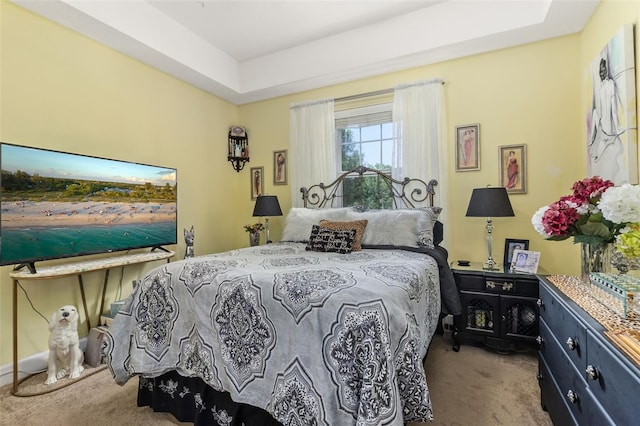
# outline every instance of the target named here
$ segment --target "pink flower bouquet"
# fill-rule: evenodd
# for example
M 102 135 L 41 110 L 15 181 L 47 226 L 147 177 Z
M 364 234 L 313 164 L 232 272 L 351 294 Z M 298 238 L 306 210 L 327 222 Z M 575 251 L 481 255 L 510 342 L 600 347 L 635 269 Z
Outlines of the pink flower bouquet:
M 617 218 L 610 210 L 618 210 L 613 199 L 606 201 L 605 194 L 616 189 L 613 182 L 596 176 L 578 181 L 573 184 L 571 195 L 561 197 L 558 201 L 548 206 L 544 206 L 533 214 L 532 223 L 535 229 L 547 239 L 558 241 L 573 237 L 574 243 L 596 244 L 613 243 L 620 232 L 630 221 L 620 222 L 612 219 Z M 640 221 L 640 217 L 636 216 L 633 222 Z M 638 202 L 635 208 L 640 207 L 640 196 Z M 635 187 L 635 192 L 639 189 Z

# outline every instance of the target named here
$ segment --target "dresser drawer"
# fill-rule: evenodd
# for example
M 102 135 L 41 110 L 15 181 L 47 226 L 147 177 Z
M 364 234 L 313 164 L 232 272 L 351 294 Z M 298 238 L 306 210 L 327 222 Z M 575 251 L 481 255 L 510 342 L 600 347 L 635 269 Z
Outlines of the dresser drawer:
M 459 290 L 468 290 L 485 291 L 485 277 L 476 275 L 469 275 L 457 274 L 456 277 L 457 285 Z
M 549 368 L 544 358 L 539 353 L 539 381 L 541 393 L 541 404 L 543 409 L 548 412 L 551 418 L 554 419 L 554 426 L 572 426 L 577 424 L 566 402 L 564 397 Z
M 457 281 L 459 290 L 472 290 L 492 293 L 509 294 L 516 294 L 522 296 L 538 297 L 538 281 L 534 280 L 509 276 L 494 276 L 490 275 L 484 276 L 476 276 L 459 274 Z
M 585 371 L 586 367 L 586 345 L 587 341 L 586 334 L 586 329 L 578 319 L 561 304 L 562 303 L 550 293 L 545 286 L 540 286 L 540 295 L 541 305 L 539 310 L 540 318 L 543 318 L 546 324 L 556 337 L 563 351 L 572 361 L 575 367 L 581 372 Z
M 539 289 L 539 284 L 537 280 L 517 279 L 515 280 L 516 290 L 517 294 L 525 296 L 538 297 Z
M 540 335 L 543 339 L 539 349 L 541 357 L 545 360 L 550 371 L 553 375 L 560 391 L 560 395 L 578 424 L 586 424 L 588 406 L 587 402 L 590 398 L 587 394 L 586 389 L 587 385 L 581 371 L 577 370 L 575 366 L 561 346 L 561 343 L 556 340 L 542 317 L 539 324 Z M 577 396 L 576 402 L 571 403 L 567 395 L 570 391 Z
M 567 396 L 567 389 L 562 389 L 555 379 L 558 375 L 553 373 L 542 353 L 539 353 L 539 381 L 541 393 L 541 404 L 544 410 L 548 412 L 553 422 L 554 426 L 617 426 L 636 423 L 615 423 L 608 415 L 601 405 L 597 403 L 595 398 L 588 388 L 581 388 L 577 395 L 577 401 L 572 403 Z
M 625 425 L 640 424 L 640 379 L 636 369 L 630 368 L 619 356 L 615 354 L 602 342 L 590 333 L 587 334 L 587 345 L 588 349 L 587 360 L 588 365 L 595 367 L 598 376 L 593 380 L 586 374 L 588 384 L 596 400 L 601 404 L 606 407 L 611 417 L 616 424 Z

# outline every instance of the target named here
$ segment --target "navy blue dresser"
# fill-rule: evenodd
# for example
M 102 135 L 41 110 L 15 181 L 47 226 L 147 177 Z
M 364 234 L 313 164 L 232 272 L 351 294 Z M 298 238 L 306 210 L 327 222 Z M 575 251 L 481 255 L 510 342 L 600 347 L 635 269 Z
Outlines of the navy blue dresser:
M 540 277 L 539 302 L 539 377 L 542 407 L 549 412 L 554 425 L 640 425 L 640 368 L 629 358 L 609 341 L 605 334 L 605 328 L 547 278 Z

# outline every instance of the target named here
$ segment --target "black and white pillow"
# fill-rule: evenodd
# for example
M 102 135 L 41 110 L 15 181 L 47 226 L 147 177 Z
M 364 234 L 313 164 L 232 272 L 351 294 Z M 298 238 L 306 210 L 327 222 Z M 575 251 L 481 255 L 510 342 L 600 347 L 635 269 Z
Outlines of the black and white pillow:
M 305 249 L 309 251 L 328 252 L 334 252 L 344 254 L 352 253 L 356 233 L 356 229 L 335 230 L 321 227 L 317 225 L 313 225 L 309 241 Z

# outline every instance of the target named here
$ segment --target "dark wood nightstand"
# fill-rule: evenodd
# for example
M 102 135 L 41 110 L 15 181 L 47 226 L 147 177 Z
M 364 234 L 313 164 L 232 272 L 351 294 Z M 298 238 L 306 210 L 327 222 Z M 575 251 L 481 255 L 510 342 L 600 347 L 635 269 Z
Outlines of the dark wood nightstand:
M 451 266 L 462 303 L 462 315 L 454 316 L 453 351 L 459 351 L 461 340 L 471 340 L 481 342 L 490 347 L 502 351 L 514 350 L 524 346 L 535 347 L 538 334 L 538 297 L 539 291 L 538 278 L 533 274 L 513 273 L 497 264 L 498 270 L 483 270 L 481 262 L 473 262 L 468 266 L 460 266 L 454 261 Z

